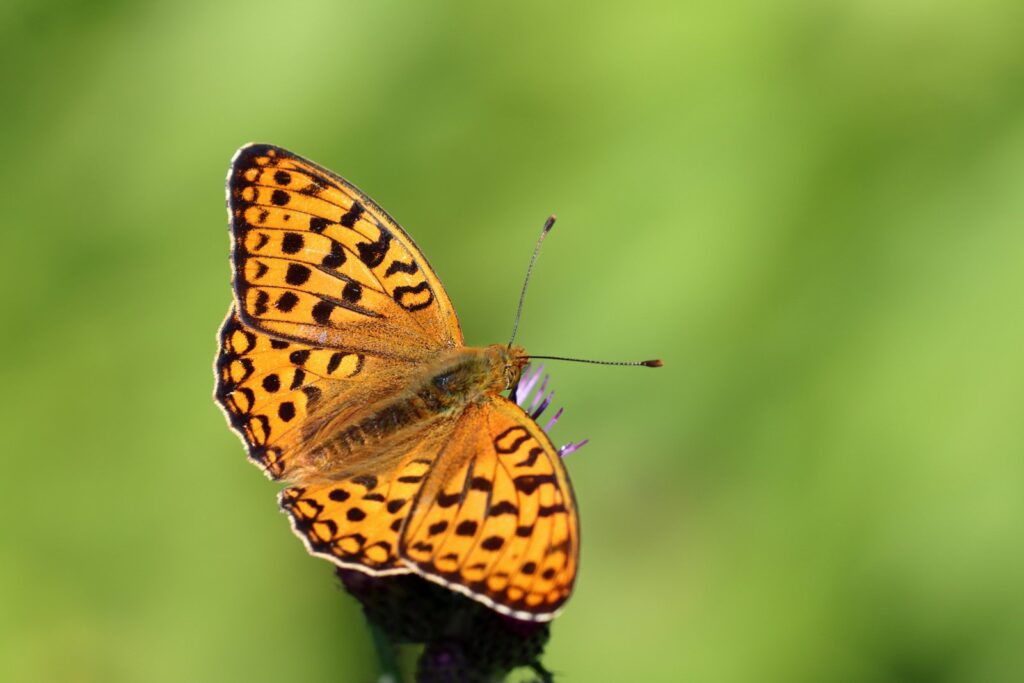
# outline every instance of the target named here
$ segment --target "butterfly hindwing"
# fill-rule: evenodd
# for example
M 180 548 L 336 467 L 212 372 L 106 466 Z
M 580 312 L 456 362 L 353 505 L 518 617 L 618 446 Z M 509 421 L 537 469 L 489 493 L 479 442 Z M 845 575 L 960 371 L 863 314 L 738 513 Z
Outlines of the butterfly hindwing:
M 250 457 L 273 479 L 288 477 L 290 456 L 303 438 L 302 428 L 310 414 L 327 398 L 337 403 L 344 403 L 346 393 L 362 384 L 364 373 L 373 373 L 380 361 L 360 353 L 317 347 L 273 338 L 245 326 L 232 306 L 218 336 L 219 348 L 215 369 L 216 378 L 215 399 L 224 410 L 230 424 L 243 440 Z
M 553 619 L 571 592 L 577 570 L 579 542 L 578 520 L 571 485 L 561 459 L 545 433 L 519 406 L 496 394 L 466 410 L 435 466 L 436 476 L 444 480 L 424 489 L 403 532 L 400 550 L 403 558 L 419 573 L 509 615 L 528 620 Z
M 233 237 L 234 290 L 240 318 L 249 326 L 278 337 L 318 345 L 362 351 L 377 355 L 415 360 L 446 346 L 462 345 L 462 336 L 454 309 L 438 278 L 410 237 L 376 203 L 338 175 L 276 146 L 255 144 L 240 148 L 231 165 L 227 183 L 229 219 Z
M 374 575 L 407 573 L 411 570 L 400 560 L 397 552 L 401 530 L 423 481 L 427 476 L 436 456 L 439 438 L 424 440 L 404 456 L 394 468 L 384 473 L 355 475 L 334 480 L 288 487 L 281 493 L 279 499 L 282 508 L 290 518 L 293 529 L 306 545 L 310 553 L 329 560 L 342 567 L 355 568 Z

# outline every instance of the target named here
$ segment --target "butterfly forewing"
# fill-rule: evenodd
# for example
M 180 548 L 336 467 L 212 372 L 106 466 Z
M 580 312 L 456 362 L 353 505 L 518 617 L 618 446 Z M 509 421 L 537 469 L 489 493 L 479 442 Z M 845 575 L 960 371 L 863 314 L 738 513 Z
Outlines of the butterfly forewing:
M 234 290 L 240 316 L 247 325 L 281 338 L 411 360 L 421 359 L 440 348 L 463 343 L 457 317 L 444 289 L 413 241 L 379 206 L 339 176 L 285 150 L 269 145 L 250 145 L 238 150 L 227 179 L 229 216 L 233 236 Z

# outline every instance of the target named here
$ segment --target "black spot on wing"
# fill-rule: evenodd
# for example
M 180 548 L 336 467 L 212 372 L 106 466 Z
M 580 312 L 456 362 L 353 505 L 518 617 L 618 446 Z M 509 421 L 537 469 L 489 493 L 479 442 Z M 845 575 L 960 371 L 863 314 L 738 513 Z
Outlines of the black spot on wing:
M 484 477 L 473 477 L 470 483 L 470 488 L 473 490 L 488 492 L 492 490 L 492 482 L 488 479 Z
M 322 325 L 327 325 L 330 321 L 330 316 L 335 307 L 335 305 L 327 301 L 322 300 L 313 306 L 312 315 L 316 322 Z
M 538 517 L 548 517 L 558 513 L 563 513 L 567 511 L 566 507 L 562 504 L 555 504 L 557 505 L 545 506 L 540 506 L 538 510 Z
M 287 254 L 294 254 L 300 251 L 304 246 L 304 238 L 300 233 L 289 232 L 284 235 L 282 242 L 282 251 Z
M 359 283 L 352 281 L 346 283 L 342 291 L 342 298 L 349 303 L 357 303 L 362 296 L 362 287 Z
M 497 516 L 507 514 L 517 515 L 519 511 L 516 505 L 509 501 L 501 501 L 489 507 L 488 516 Z
M 541 485 L 546 483 L 557 484 L 555 475 L 551 474 L 545 475 L 524 475 L 514 478 L 513 482 L 517 490 L 527 494 L 531 494 Z
M 378 485 L 378 480 L 376 476 L 372 475 L 362 475 L 353 477 L 351 481 L 364 487 L 369 491 L 373 490 Z
M 392 294 L 393 298 L 401 307 L 410 312 L 419 310 L 429 307 L 433 301 L 433 294 L 425 280 L 414 286 L 401 286 L 396 288 Z M 424 292 L 425 291 L 429 294 L 424 300 L 416 302 L 412 301 L 406 301 L 406 298 L 411 297 Z
M 282 312 L 288 312 L 292 310 L 298 302 L 300 298 L 293 292 L 287 291 L 282 293 L 275 304 L 275 307 Z
M 505 430 L 494 439 L 494 445 L 495 449 L 498 453 L 505 454 L 514 453 L 525 442 L 531 438 L 528 431 L 524 426 L 516 425 Z
M 287 269 L 285 278 L 287 283 L 294 286 L 300 286 L 306 283 L 310 279 L 311 271 L 307 266 L 296 263 L 290 263 Z
M 396 273 L 400 272 L 408 274 L 413 274 L 418 271 L 418 267 L 415 262 L 407 263 L 396 260 L 394 260 L 385 271 L 385 277 L 388 277 Z
M 544 453 L 542 447 L 534 447 L 529 452 L 528 456 L 523 460 L 515 464 L 515 467 L 532 467 L 536 462 L 539 456 Z
M 490 536 L 482 541 L 480 545 L 481 548 L 487 551 L 498 551 L 504 544 L 504 539 L 498 536 Z
M 476 522 L 471 520 L 465 520 L 458 525 L 455 530 L 456 535 L 463 536 L 472 536 L 476 533 L 478 526 Z
M 391 235 L 381 227 L 379 238 L 374 242 L 362 242 L 357 245 L 359 256 L 363 263 L 372 268 L 381 264 L 387 252 L 391 239 Z
M 453 506 L 462 499 L 462 492 L 452 494 L 442 493 L 437 496 L 436 501 L 439 507 L 445 508 Z
M 340 224 L 348 228 L 352 228 L 356 222 L 364 212 L 364 207 L 358 202 L 355 200 L 350 208 L 340 219 Z
M 307 174 L 311 181 L 311 185 L 306 187 L 305 190 L 308 193 L 316 193 L 335 185 L 326 178 L 319 174 L 305 168 L 303 172 Z
M 258 317 L 263 315 L 268 311 L 269 295 L 265 290 L 259 290 L 257 293 L 256 300 L 254 304 L 253 314 Z
M 342 352 L 334 352 L 331 356 L 327 365 L 327 373 L 331 374 L 337 369 L 341 362 L 345 354 Z
M 345 250 L 341 243 L 332 240 L 331 245 L 331 251 L 321 259 L 321 265 L 325 268 L 336 269 L 345 263 L 346 257 Z

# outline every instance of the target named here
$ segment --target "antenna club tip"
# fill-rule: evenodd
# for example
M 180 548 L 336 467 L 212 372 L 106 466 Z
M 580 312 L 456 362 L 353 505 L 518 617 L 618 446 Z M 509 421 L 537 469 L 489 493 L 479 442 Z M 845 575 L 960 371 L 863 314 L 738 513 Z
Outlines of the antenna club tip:
M 640 364 L 647 367 L 662 367 L 663 363 L 661 359 L 657 359 L 653 360 L 642 361 Z
M 557 219 L 557 215 L 553 213 L 547 219 L 544 225 L 544 232 L 550 231 Z

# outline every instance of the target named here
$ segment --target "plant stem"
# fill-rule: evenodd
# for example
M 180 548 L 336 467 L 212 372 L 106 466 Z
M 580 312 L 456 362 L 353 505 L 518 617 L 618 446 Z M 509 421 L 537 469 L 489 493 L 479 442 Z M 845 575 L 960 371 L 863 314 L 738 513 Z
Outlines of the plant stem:
M 380 676 L 377 683 L 402 683 L 402 677 L 394 645 L 383 631 L 373 623 L 368 624 L 380 665 Z

